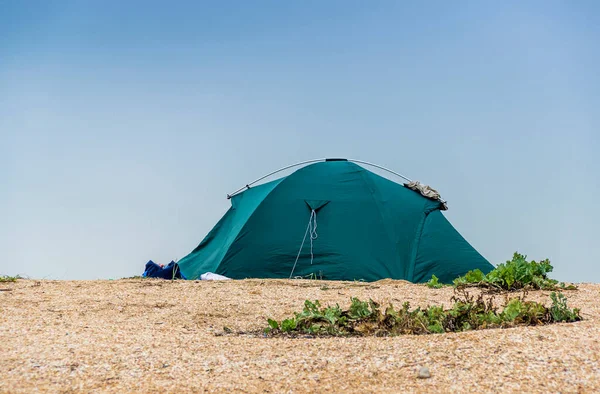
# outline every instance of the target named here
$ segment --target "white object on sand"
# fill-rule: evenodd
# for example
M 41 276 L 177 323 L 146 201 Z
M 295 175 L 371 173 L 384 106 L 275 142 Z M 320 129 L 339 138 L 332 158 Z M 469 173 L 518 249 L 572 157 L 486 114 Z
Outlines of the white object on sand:
M 209 272 L 202 274 L 200 277 L 201 280 L 229 280 L 232 279 L 221 275 Z

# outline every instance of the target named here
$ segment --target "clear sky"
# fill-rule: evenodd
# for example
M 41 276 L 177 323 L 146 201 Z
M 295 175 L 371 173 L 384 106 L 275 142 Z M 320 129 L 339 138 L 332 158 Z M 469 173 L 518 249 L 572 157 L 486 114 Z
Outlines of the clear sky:
M 508 260 L 516 250 L 536 259 L 550 258 L 555 266 L 554 277 L 565 281 L 600 282 L 600 214 L 594 202 L 600 194 L 600 6 L 596 1 L 245 1 L 16 1 L 0 0 L 0 274 L 59 279 L 116 278 L 141 274 L 148 259 L 165 263 L 190 253 L 228 208 L 226 194 L 263 174 L 296 161 L 322 157 L 347 157 L 379 163 L 438 189 L 449 204 L 448 218 L 470 243 L 494 264 Z

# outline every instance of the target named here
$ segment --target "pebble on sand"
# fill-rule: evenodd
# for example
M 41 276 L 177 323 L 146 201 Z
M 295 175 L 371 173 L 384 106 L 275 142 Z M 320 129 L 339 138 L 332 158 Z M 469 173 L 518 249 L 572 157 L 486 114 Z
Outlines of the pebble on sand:
M 422 379 L 426 379 L 431 377 L 431 375 L 428 367 L 421 367 L 418 372 L 418 378 Z

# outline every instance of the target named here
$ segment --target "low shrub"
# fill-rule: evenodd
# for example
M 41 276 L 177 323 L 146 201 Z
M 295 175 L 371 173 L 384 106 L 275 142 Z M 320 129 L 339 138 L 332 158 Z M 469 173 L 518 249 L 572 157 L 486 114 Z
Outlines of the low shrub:
M 373 300 L 362 301 L 357 298 L 351 298 L 351 303 L 348 309 L 342 310 L 339 305 L 322 307 L 319 301 L 305 301 L 303 310 L 292 317 L 279 321 L 268 319 L 268 326 L 265 330 L 266 335 L 293 335 L 298 333 L 325 336 L 363 336 L 367 335 L 388 336 L 407 334 L 429 334 L 493 328 L 503 328 L 527 325 L 540 325 L 561 322 L 572 322 L 581 320 L 579 308 L 569 309 L 566 298 L 563 294 L 552 293 L 550 297 L 552 303 L 549 308 L 538 302 L 525 300 L 525 295 L 507 300 L 501 308 L 495 307 L 492 297 L 479 294 L 476 298 L 464 289 L 459 289 L 452 299 L 453 305 L 449 310 L 437 305 L 412 309 L 407 301 L 398 310 L 391 304 L 384 308 Z
M 22 279 L 22 277 L 18 275 L 16 276 L 0 275 L 0 283 L 15 282 L 19 279 Z
M 512 291 L 524 289 L 547 290 L 573 290 L 577 287 L 572 285 L 567 286 L 563 283 L 548 277 L 548 273 L 552 271 L 553 267 L 548 259 L 537 262 L 533 260 L 527 262 L 527 256 L 515 252 L 511 260 L 501 264 L 491 271 L 486 275 L 478 269 L 469 272 L 465 275 L 454 280 L 453 283 L 455 287 L 483 287 L 493 291 Z

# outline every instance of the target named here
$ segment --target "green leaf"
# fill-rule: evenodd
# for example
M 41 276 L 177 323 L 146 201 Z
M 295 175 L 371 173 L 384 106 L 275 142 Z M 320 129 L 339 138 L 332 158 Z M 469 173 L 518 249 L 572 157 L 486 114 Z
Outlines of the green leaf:
M 271 329 L 275 329 L 273 330 L 279 329 L 279 325 L 278 322 L 272 319 L 268 319 L 268 323 Z
M 510 300 L 505 307 L 502 313 L 502 317 L 504 321 L 509 322 L 513 322 L 522 312 L 523 306 L 521 300 L 517 298 Z
M 427 282 L 427 286 L 430 288 L 441 288 L 444 286 L 441 282 L 440 284 L 438 277 L 435 275 L 433 273 L 431 279 Z
M 297 325 L 296 320 L 292 318 L 293 319 L 286 319 L 281 322 L 281 331 L 286 332 L 290 332 L 296 329 Z

